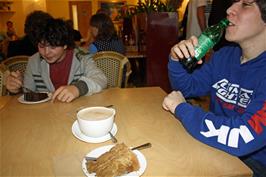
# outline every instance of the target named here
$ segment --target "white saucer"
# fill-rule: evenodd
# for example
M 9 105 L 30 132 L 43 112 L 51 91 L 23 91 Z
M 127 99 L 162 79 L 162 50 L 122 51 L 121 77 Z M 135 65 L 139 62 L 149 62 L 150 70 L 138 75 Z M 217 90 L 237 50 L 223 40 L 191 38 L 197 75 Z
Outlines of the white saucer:
M 133 150 L 133 153 L 136 155 L 140 165 L 140 167 L 138 171 L 136 171 L 120 176 L 121 177 L 129 177 L 127 176 L 133 177 L 137 177 L 141 176 L 144 172 L 147 166 L 147 162 L 145 157 L 141 152 L 137 150 Z M 99 147 L 91 151 L 87 154 L 85 155 L 88 157 L 98 157 L 104 153 L 110 150 L 114 145 L 109 145 L 105 146 Z M 87 177 L 95 177 L 96 174 L 94 173 L 89 173 L 87 169 L 86 160 L 87 159 L 83 158 L 82 163 L 82 169 L 84 173 Z
M 104 136 L 98 138 L 90 137 L 87 136 L 82 133 L 79 127 L 77 120 L 73 123 L 72 128 L 72 132 L 75 137 L 82 141 L 90 143 L 99 143 L 104 142 L 111 139 L 110 135 L 108 134 Z M 117 126 L 114 122 L 112 129 L 111 128 L 111 132 L 115 137 L 115 135 L 117 132 Z

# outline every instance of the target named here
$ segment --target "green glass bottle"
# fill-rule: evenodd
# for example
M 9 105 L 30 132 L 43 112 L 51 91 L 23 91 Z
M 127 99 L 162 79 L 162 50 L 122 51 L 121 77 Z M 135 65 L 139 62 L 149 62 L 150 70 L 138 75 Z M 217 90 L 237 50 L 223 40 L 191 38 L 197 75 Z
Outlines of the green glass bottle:
M 207 53 L 209 49 L 213 48 L 214 45 L 218 43 L 223 33 L 224 29 L 228 26 L 229 22 L 227 19 L 223 19 L 217 24 L 209 27 L 199 36 L 198 40 L 198 44 L 195 48 L 195 56 L 193 57 L 181 59 L 180 62 L 189 72 L 192 72 L 195 68 L 197 64 L 198 61 Z

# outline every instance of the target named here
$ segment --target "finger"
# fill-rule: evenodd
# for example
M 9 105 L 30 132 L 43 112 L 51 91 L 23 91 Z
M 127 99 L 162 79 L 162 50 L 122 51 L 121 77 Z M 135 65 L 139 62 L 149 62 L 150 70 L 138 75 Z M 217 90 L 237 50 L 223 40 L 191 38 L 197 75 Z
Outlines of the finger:
M 198 45 L 198 38 L 195 36 L 191 36 L 190 40 L 191 40 L 193 45 L 196 46 Z
M 186 46 L 188 50 L 189 54 L 189 57 L 194 57 L 195 55 L 195 46 L 199 45 L 198 44 L 198 40 L 196 36 L 191 36 L 190 39 L 186 40 Z M 186 58 L 188 58 L 187 55 Z
M 75 97 L 71 96 L 67 98 L 69 99 L 66 100 L 67 103 L 71 102 L 74 98 Z
M 184 57 L 186 58 L 190 58 L 191 56 L 191 50 L 190 52 L 191 48 L 194 49 L 192 43 L 188 40 L 186 41 L 185 41 L 181 44 L 179 46 L 180 49 L 183 54 Z
M 17 78 L 12 78 L 13 83 L 19 87 L 23 86 L 22 85 L 22 80 Z
M 202 64 L 204 62 L 200 59 L 197 63 L 198 64 Z
M 184 57 L 188 58 L 189 56 L 189 55 L 186 45 L 187 41 L 183 40 L 174 47 L 174 51 L 178 57 L 178 58 L 183 59 Z
M 69 94 L 63 91 L 64 92 L 60 92 L 62 93 L 58 96 L 58 99 L 62 102 L 67 102 L 68 98 L 69 98 Z
M 10 87 L 17 89 L 21 87 L 22 85 L 22 81 L 17 78 L 12 76 L 11 74 L 9 77 L 8 75 L 7 81 L 7 85 Z
M 64 88 L 63 87 L 59 87 L 53 94 L 52 97 L 52 101 L 54 101 L 62 91 Z
M 169 94 L 168 95 L 168 96 L 172 96 L 176 95 L 179 91 L 173 91 Z
M 174 50 L 179 50 L 174 48 L 177 48 L 177 45 L 176 45 L 171 48 L 171 53 L 170 53 L 172 58 L 177 59 L 178 59 L 178 57 L 176 53 L 177 52 L 179 52 Z
M 168 111 L 169 110 L 165 102 L 166 102 L 166 98 L 165 98 L 162 104 L 162 107 L 166 110 Z
M 195 45 L 193 44 L 193 40 L 191 39 L 189 39 L 186 44 L 189 54 L 189 57 L 194 57 L 195 55 Z

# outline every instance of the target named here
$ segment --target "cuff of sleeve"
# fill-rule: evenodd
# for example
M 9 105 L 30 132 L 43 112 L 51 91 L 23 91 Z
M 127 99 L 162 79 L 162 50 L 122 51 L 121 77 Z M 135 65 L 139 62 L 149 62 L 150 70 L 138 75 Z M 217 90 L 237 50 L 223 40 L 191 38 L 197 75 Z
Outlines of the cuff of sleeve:
M 84 81 L 80 80 L 74 84 L 73 85 L 77 87 L 79 91 L 79 96 L 82 96 L 88 93 L 89 90 L 87 85 Z
M 179 59 L 174 59 L 170 54 L 169 57 L 170 61 L 179 62 Z
M 187 103 L 182 103 L 180 104 L 176 107 L 175 112 L 176 117 L 182 121 L 184 118 L 189 117 L 190 117 L 191 111 L 193 108 L 193 106 L 191 104 Z

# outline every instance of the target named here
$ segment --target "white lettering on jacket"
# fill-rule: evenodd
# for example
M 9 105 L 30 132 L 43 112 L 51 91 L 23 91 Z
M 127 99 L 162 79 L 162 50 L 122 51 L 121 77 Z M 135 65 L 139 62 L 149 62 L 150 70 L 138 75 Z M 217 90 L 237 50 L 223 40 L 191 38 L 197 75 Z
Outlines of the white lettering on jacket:
M 252 90 L 248 90 L 244 88 L 239 88 L 241 87 L 237 84 L 233 84 L 231 83 L 226 79 L 222 79 L 214 84 L 212 87 L 216 89 L 216 96 L 228 103 L 235 104 L 236 104 L 241 107 L 246 108 L 247 106 L 250 102 L 253 92 Z
M 240 125 L 240 127 L 238 128 L 231 128 L 227 126 L 223 125 L 218 129 L 215 128 L 213 122 L 207 119 L 205 119 L 205 122 L 209 130 L 210 131 L 202 132 L 204 131 L 199 132 L 204 136 L 208 138 L 217 136 L 217 141 L 222 144 L 226 145 L 227 142 L 227 146 L 235 148 L 239 148 L 238 147 L 239 138 L 242 137 L 242 138 L 246 144 L 254 139 L 253 135 L 251 133 L 248 128 L 244 125 Z M 228 138 L 228 143 L 227 141 Z

